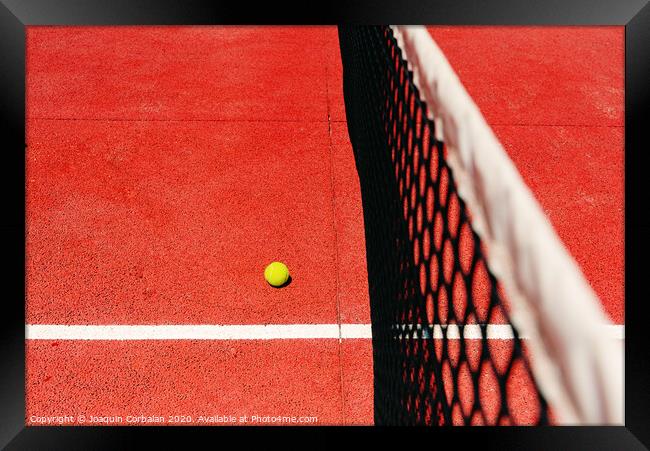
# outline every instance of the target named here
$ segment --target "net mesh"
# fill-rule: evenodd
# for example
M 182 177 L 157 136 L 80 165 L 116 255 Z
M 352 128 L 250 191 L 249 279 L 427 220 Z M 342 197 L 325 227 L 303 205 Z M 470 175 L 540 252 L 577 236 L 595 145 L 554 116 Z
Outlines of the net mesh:
M 456 424 L 546 424 L 549 420 L 548 407 L 532 376 L 522 341 L 509 319 L 506 300 L 500 285 L 488 269 L 485 257 L 486 250 L 472 228 L 471 215 L 457 191 L 453 175 L 445 159 L 446 149 L 444 143 L 436 139 L 434 122 L 427 118 L 427 110 L 390 26 L 339 26 L 347 125 L 359 175 L 363 201 L 373 341 L 375 424 L 439 425 Z

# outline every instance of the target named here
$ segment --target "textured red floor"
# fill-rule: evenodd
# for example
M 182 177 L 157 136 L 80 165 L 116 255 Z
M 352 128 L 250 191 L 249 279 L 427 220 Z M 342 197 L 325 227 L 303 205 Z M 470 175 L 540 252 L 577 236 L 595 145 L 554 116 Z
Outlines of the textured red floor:
M 27 320 L 31 323 L 82 324 L 168 324 L 369 323 L 363 221 L 356 170 L 345 128 L 337 34 L 334 27 L 177 27 L 63 28 L 29 27 L 27 37 L 27 242 Z M 430 30 L 512 157 L 616 322 L 623 321 L 623 190 L 623 28 L 511 28 L 434 27 Z M 209 409 L 213 415 L 282 413 L 319 416 L 319 424 L 367 424 L 372 422 L 372 351 L 369 340 L 276 340 L 265 342 L 70 342 L 27 342 L 28 416 L 83 411 L 104 415 L 129 414 L 131 408 L 145 408 L 161 414 L 192 414 Z M 269 288 L 260 277 L 265 263 L 278 258 L 288 263 L 295 281 L 282 291 Z M 515 402 L 525 421 L 531 414 L 522 396 Z
M 198 417 L 216 415 L 227 416 L 316 416 L 319 424 L 340 424 L 345 421 L 340 386 L 339 352 L 337 340 L 239 341 L 146 341 L 134 342 L 104 341 L 90 342 L 70 341 L 54 342 L 46 340 L 28 342 L 28 355 L 48 355 L 47 359 L 33 358 L 28 366 L 27 377 L 31 383 L 27 392 L 27 415 L 49 416 L 59 414 L 109 416 L 150 416 L 189 415 L 196 424 Z M 295 364 L 296 356 L 301 356 L 299 365 Z
M 30 126 L 28 161 L 28 321 L 32 323 L 112 324 L 206 323 L 210 324 L 329 323 L 337 322 L 335 240 L 326 124 L 250 122 L 72 121 L 32 120 Z M 278 259 L 287 263 L 295 281 L 282 291 L 270 287 L 261 276 L 266 263 Z
M 576 260 L 599 297 L 611 320 L 619 325 L 624 321 L 624 127 L 546 126 L 542 127 L 496 126 L 495 132 L 517 166 L 524 179 L 536 195 L 541 205 L 555 227 L 558 234 Z
M 281 121 L 310 120 L 327 121 L 326 50 L 336 38 L 336 28 L 312 27 L 301 28 L 298 34 L 290 27 L 248 27 L 118 27 L 29 27 L 27 46 L 28 82 L 27 115 L 32 118 L 187 120 L 276 120 Z
M 333 105 L 342 110 L 340 86 L 328 86 L 333 73 L 340 69 L 336 28 L 234 27 L 84 29 L 36 27 L 28 30 L 27 318 L 29 323 L 80 324 L 287 324 L 354 322 L 369 324 L 363 226 L 351 149 L 340 145 L 331 151 L 327 111 Z M 47 369 L 49 375 L 31 371 L 27 377 L 37 385 L 46 378 L 52 381 L 45 391 L 31 390 L 28 414 L 79 404 L 91 410 L 114 411 L 106 407 L 123 404 L 133 383 L 141 389 L 132 406 L 176 384 L 185 395 L 183 410 L 235 403 L 241 411 L 270 410 L 271 406 L 317 415 L 323 423 L 372 423 L 372 357 L 369 340 L 323 340 L 306 344 L 275 341 L 253 344 L 232 343 L 242 351 L 221 355 L 224 344 L 215 343 L 210 351 L 182 342 L 169 342 L 157 353 L 155 343 L 61 342 L 69 359 L 58 362 L 53 348 L 36 343 L 28 348 L 28 366 Z M 205 362 L 204 377 L 216 370 L 267 387 L 255 393 L 235 381 L 226 387 L 232 392 L 228 401 L 215 401 L 202 379 L 181 380 L 186 359 L 193 361 L 192 353 L 218 353 L 219 359 Z M 263 266 L 274 259 L 288 263 L 294 281 L 282 290 L 270 288 L 262 279 Z M 162 384 L 126 368 L 147 349 L 152 368 L 172 379 Z M 82 362 L 91 361 L 120 379 L 114 387 L 96 387 L 106 378 L 77 375 Z M 264 373 L 264 367 L 289 368 L 300 362 L 299 377 L 284 376 L 279 369 Z M 49 395 L 54 383 L 68 402 Z M 246 365 L 263 375 L 242 374 Z M 324 397 L 332 400 L 315 407 L 316 400 Z M 164 395 L 161 406 L 175 405 Z M 335 196 L 347 196 L 337 204 Z
M 431 33 L 490 125 L 550 125 L 623 126 L 624 114 L 624 27 L 428 27 Z
M 336 123 L 332 122 L 331 127 L 333 177 L 337 243 L 338 283 L 347 289 L 338 291 L 338 298 L 340 305 L 340 319 L 342 323 L 360 323 L 369 322 L 370 314 L 366 263 L 365 258 L 365 238 L 363 224 L 363 212 L 358 177 L 345 123 Z

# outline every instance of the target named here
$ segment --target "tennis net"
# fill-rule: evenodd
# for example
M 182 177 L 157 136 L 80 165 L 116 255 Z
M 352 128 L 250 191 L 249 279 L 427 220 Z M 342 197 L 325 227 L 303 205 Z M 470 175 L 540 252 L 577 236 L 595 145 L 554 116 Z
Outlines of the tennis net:
M 424 27 L 364 26 L 339 26 L 347 125 L 359 176 L 363 202 L 373 341 L 376 424 L 473 424 L 622 423 L 622 350 L 601 332 L 608 323 L 598 301 L 503 150 L 433 40 Z

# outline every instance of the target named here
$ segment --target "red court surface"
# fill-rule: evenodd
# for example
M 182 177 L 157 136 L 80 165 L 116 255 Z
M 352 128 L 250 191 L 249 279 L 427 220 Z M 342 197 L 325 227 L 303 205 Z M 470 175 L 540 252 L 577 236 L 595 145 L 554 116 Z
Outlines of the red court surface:
M 47 353 L 48 360 L 36 360 L 28 367 L 28 379 L 35 381 L 30 391 L 30 412 L 52 412 L 52 406 L 71 415 L 122 416 L 125 424 L 129 421 L 126 416 L 154 416 L 185 415 L 193 418 L 191 423 L 201 424 L 200 416 L 238 417 L 236 421 L 213 419 L 214 424 L 239 424 L 242 415 L 316 417 L 318 424 L 343 424 L 360 420 L 367 423 L 367 407 L 359 412 L 358 402 L 350 401 L 356 394 L 341 391 L 339 344 L 334 340 L 224 341 L 142 341 L 133 343 L 124 341 L 64 341 L 55 346 L 53 342 L 37 340 L 28 344 L 29 354 Z M 296 365 L 296 356 L 309 356 Z M 353 374 L 349 383 L 356 382 Z M 249 424 L 256 424 L 252 417 Z
M 48 209 L 36 208 L 29 213 L 29 266 L 34 275 L 27 280 L 34 289 L 28 307 L 29 321 L 35 323 L 105 324 L 208 323 L 335 323 L 337 317 L 335 273 L 335 239 L 330 172 L 321 170 L 330 166 L 327 124 L 250 122 L 74 121 L 35 120 L 30 144 L 28 182 L 33 187 L 28 197 Z M 280 258 L 289 266 L 296 282 L 281 290 L 271 290 L 260 275 L 267 263 Z M 37 176 L 40 183 L 30 183 Z
M 27 35 L 27 275 L 26 312 L 28 325 L 269 325 L 370 324 L 362 205 L 354 158 L 347 135 L 336 27 L 29 27 Z M 623 323 L 623 28 L 511 28 L 433 27 L 429 28 L 583 270 L 613 321 Z M 40 417 L 66 415 L 107 417 L 188 415 L 196 425 L 200 416 L 316 416 L 316 424 L 371 424 L 373 420 L 372 348 L 370 338 L 336 338 L 191 340 L 27 340 L 27 424 L 41 424 Z M 261 276 L 266 263 L 281 259 L 289 266 L 293 282 L 282 290 L 269 287 Z M 529 423 L 534 415 L 527 407 L 524 381 L 515 404 L 520 420 Z M 508 357 L 508 340 L 494 344 L 497 364 Z M 485 401 L 489 407 L 490 374 L 485 373 Z

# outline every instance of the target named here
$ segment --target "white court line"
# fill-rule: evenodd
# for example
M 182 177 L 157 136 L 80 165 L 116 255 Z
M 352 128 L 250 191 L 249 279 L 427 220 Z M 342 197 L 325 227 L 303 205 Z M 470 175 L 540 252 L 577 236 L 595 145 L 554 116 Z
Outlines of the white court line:
M 341 324 L 340 329 L 338 324 L 298 324 L 276 325 L 55 325 L 31 324 L 25 326 L 25 335 L 27 340 L 189 340 L 261 340 L 286 339 L 372 339 L 371 324 Z M 511 326 L 501 324 L 488 324 L 486 330 L 488 339 L 513 339 Z M 445 328 L 440 325 L 433 325 L 433 338 L 437 339 L 444 338 L 443 329 L 446 329 L 447 339 L 460 339 L 461 329 L 456 325 L 449 325 Z M 467 339 L 480 339 L 482 335 L 481 327 L 477 325 L 467 325 L 462 329 L 463 337 Z M 612 338 L 624 339 L 624 325 L 606 325 L 603 332 Z M 421 329 L 419 333 L 423 338 L 431 338 L 431 327 Z M 395 327 L 398 337 L 400 328 L 403 332 L 407 327 Z

